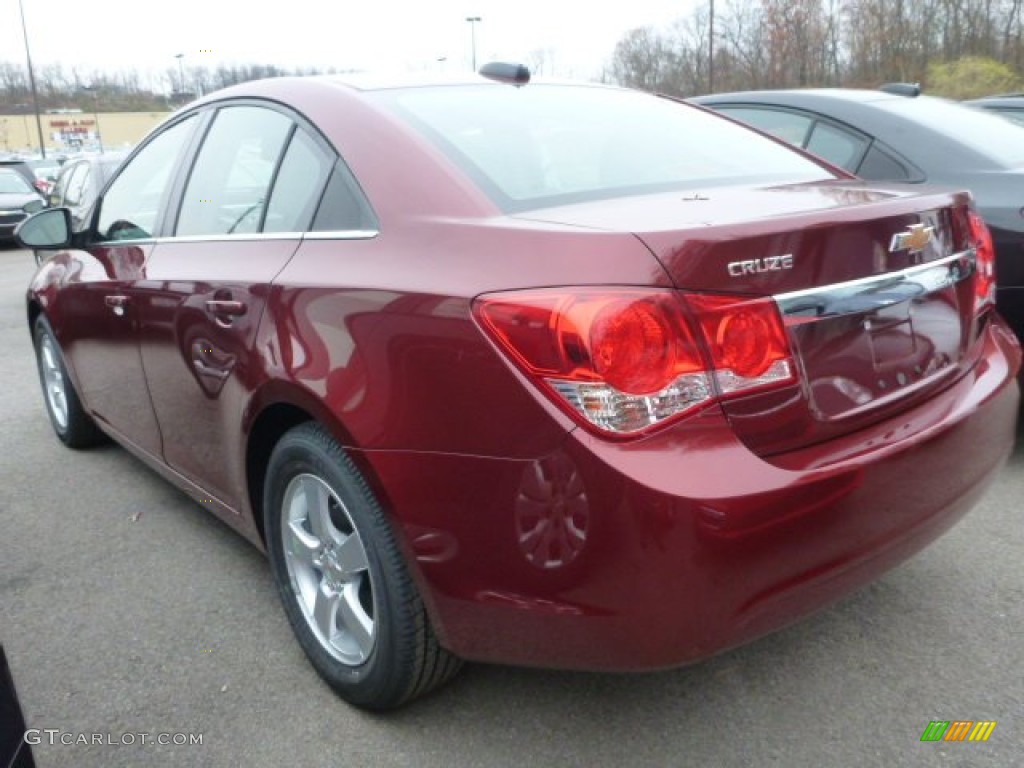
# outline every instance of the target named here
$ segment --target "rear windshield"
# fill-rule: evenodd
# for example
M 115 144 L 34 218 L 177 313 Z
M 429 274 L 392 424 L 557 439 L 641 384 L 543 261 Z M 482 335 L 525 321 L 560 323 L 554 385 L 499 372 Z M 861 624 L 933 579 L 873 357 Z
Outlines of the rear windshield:
M 29 194 L 34 191 L 20 175 L 12 171 L 2 171 L 0 174 L 0 193 L 5 194 Z
M 875 102 L 876 106 L 915 122 L 962 144 L 1004 169 L 1024 167 L 1024 127 L 996 115 L 937 98 L 920 97 L 915 99 L 903 98 Z
M 669 190 L 691 190 L 737 183 L 774 184 L 830 179 L 834 175 L 802 155 L 718 116 L 646 93 L 598 87 L 534 84 L 519 88 L 504 85 L 448 86 L 380 91 L 369 95 L 387 105 L 433 141 L 503 209 L 509 212 L 550 205 Z

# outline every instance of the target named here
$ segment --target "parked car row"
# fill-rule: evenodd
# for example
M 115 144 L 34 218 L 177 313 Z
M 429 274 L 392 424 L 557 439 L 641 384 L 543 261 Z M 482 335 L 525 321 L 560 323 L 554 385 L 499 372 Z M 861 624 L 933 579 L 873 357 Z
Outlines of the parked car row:
M 71 157 L 61 156 L 54 160 L 0 159 L 0 196 L 0 242 L 13 241 L 14 228 L 29 214 L 46 206 L 68 206 L 72 212 L 73 227 L 79 228 L 87 218 L 104 185 L 125 154 L 108 152 L 100 154 L 84 154 Z M 29 189 L 25 190 L 22 184 L 3 179 L 8 174 L 16 174 Z
M 41 195 L 13 164 L 0 164 L 0 241 L 13 240 L 16 227 L 33 213 L 46 207 Z

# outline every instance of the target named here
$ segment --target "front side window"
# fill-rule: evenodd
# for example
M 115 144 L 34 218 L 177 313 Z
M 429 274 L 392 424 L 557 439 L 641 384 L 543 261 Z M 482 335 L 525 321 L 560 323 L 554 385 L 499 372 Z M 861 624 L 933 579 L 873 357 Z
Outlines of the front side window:
M 175 234 L 181 236 L 246 234 L 260 231 L 274 173 L 293 124 L 291 120 L 279 113 L 262 107 L 238 106 L 224 108 L 219 111 L 202 145 L 184 193 Z
M 796 146 L 803 147 L 814 120 L 809 116 L 785 110 L 766 108 L 710 105 L 714 109 Z
M 195 116 L 191 116 L 161 132 L 146 144 L 123 169 L 108 190 L 102 202 L 97 233 L 100 240 L 128 240 L 147 239 L 153 237 L 156 224 L 172 175 L 196 122 Z
M 664 191 L 683 191 L 730 184 L 802 182 L 833 178 L 831 174 L 815 162 L 744 127 L 694 107 L 645 93 L 600 87 L 537 84 L 521 88 L 489 85 L 383 90 L 368 95 L 391 108 L 440 147 L 458 165 L 505 211 L 519 211 L 540 206 Z

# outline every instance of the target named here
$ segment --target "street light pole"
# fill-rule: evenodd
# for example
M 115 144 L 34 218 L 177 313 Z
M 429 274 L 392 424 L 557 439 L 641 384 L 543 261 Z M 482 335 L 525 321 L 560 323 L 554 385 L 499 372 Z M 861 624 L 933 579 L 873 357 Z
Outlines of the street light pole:
M 179 72 L 179 93 L 184 94 L 184 82 L 183 59 L 185 55 L 184 53 L 179 53 L 174 56 L 178 60 Z
M 478 16 L 473 16 L 469 17 L 466 17 L 466 21 L 471 25 L 471 44 L 472 66 L 473 73 L 477 71 L 476 62 L 476 52 L 475 29 L 476 23 L 481 22 L 482 18 Z
M 42 158 L 46 159 L 46 153 L 39 108 L 37 91 L 31 59 L 25 18 L 22 0 L 19 0 L 19 8 L 21 17 L 29 80 L 37 128 L 40 150 Z
M 83 89 L 92 93 L 94 108 L 95 132 L 100 154 L 104 153 L 98 114 L 98 91 L 95 85 L 91 86 L 85 86 Z

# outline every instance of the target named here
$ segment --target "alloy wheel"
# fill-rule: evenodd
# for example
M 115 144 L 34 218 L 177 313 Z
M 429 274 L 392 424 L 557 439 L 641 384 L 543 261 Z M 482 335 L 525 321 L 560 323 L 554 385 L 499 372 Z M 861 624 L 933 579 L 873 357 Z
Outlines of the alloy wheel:
M 286 564 L 293 594 L 310 628 L 321 645 L 331 656 L 348 665 L 355 666 L 366 662 L 373 650 L 376 640 L 374 589 L 365 547 L 348 511 L 338 497 L 323 480 L 313 474 L 299 474 L 290 481 L 284 493 L 281 528 Z

